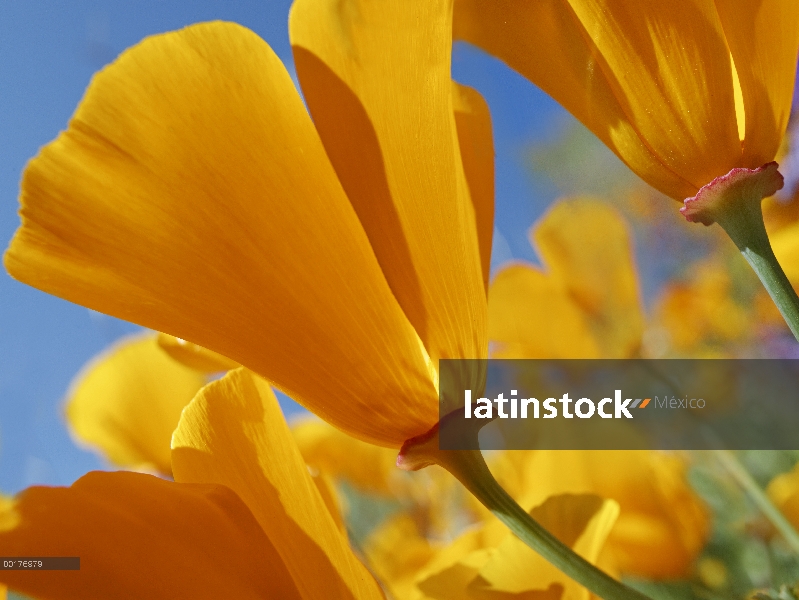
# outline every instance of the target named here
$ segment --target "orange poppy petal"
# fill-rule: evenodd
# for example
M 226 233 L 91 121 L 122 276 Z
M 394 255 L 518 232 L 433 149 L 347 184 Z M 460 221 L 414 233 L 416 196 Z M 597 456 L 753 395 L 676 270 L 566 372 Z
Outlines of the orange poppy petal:
M 482 358 L 486 352 L 485 292 L 472 206 L 460 156 L 453 105 L 450 61 L 452 41 L 451 3 L 447 0 L 371 2 L 367 0 L 299 0 L 292 5 L 289 25 L 298 76 L 310 111 L 334 168 L 366 231 L 393 292 L 435 363 L 440 358 Z
M 484 283 L 487 292 L 489 278 L 494 218 L 494 151 L 490 112 L 487 104 L 481 95 L 475 89 L 453 82 L 453 99 L 456 123 L 461 156 L 475 216 Z
M 277 553 L 248 508 L 231 490 L 219 485 L 176 484 L 149 475 L 126 472 L 107 473 L 91 472 L 69 487 L 32 487 L 22 493 L 13 507 L 5 509 L 16 513 L 17 525 L 0 529 L 0 546 L 6 556 L 80 556 L 80 571 L 22 571 L 0 570 L 0 579 L 12 589 L 43 599 L 128 598 L 239 598 L 244 599 L 283 598 L 300 600 L 297 588 Z
M 183 409 L 207 382 L 204 374 L 177 363 L 161 350 L 156 340 L 156 334 L 147 333 L 126 338 L 88 364 L 72 385 L 65 408 L 66 417 L 73 433 L 78 439 L 99 450 L 113 463 L 121 467 L 152 470 L 171 475 L 171 458 L 170 441 Z
M 643 313 L 633 252 L 630 228 L 618 212 L 606 203 L 589 198 L 575 198 L 557 202 L 531 231 L 531 239 L 548 270 L 583 311 L 603 356 L 607 358 L 627 358 L 638 352 L 643 332 Z
M 799 4 L 794 0 L 764 0 L 756 2 L 749 0 L 716 0 L 716 6 L 739 77 L 744 104 L 746 129 L 743 147 L 743 160 L 740 167 L 755 168 L 774 160 L 786 129 L 791 108 L 799 47 Z
M 492 355 L 499 358 L 599 358 L 599 349 L 581 308 L 570 296 L 560 282 L 531 266 L 517 264 L 505 268 L 496 275 L 489 289 L 489 335 L 491 341 L 500 343 L 500 347 Z
M 598 60 L 598 52 L 565 0 L 538 0 L 534 2 L 519 2 L 515 0 L 456 0 L 454 16 L 454 37 L 472 43 L 500 59 L 540 87 L 568 110 L 596 135 L 645 181 L 673 198 L 681 199 L 694 195 L 699 187 L 664 165 L 659 158 L 640 137 L 631 116 L 626 113 Z
M 22 181 L 22 225 L 5 257 L 6 268 L 16 278 L 57 296 L 192 342 L 219 353 L 270 378 L 283 391 L 336 426 L 373 442 L 398 446 L 405 440 L 427 430 L 437 420 L 437 394 L 431 380 L 431 366 L 417 335 L 391 293 L 355 212 L 344 194 L 311 121 L 286 70 L 265 42 L 242 26 L 216 21 L 149 38 L 128 51 L 94 78 L 68 129 L 28 164 Z
M 177 481 L 222 484 L 234 490 L 250 508 L 292 574 L 304 598 L 383 598 L 379 586 L 351 551 L 347 539 L 340 531 L 311 477 L 280 410 L 277 400 L 267 383 L 243 369 L 238 369 L 205 387 L 185 410 L 173 438 L 173 472 Z

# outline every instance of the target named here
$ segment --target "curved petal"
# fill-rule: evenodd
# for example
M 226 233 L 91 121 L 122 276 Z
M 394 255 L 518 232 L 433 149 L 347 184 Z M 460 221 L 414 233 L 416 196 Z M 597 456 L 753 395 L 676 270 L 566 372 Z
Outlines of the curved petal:
M 139 469 L 154 469 L 161 473 L 171 474 L 171 458 L 170 441 L 183 409 L 207 382 L 204 374 L 175 362 L 158 346 L 156 334 L 149 333 L 125 338 L 88 364 L 73 383 L 66 402 L 65 413 L 73 433 L 78 439 L 99 450 L 113 463 L 121 467 Z
M 231 370 L 239 367 L 240 365 L 221 355 L 198 345 L 164 333 L 159 333 L 157 338 L 158 344 L 172 359 L 190 368 L 208 373 L 216 373 Z
M 799 48 L 799 4 L 794 0 L 716 0 L 716 6 L 739 77 L 745 110 L 746 128 L 741 166 L 749 168 L 759 167 L 775 158 L 786 129 L 791 109 Z
M 548 93 L 594 133 L 636 173 L 651 185 L 672 197 L 681 200 L 696 193 L 701 184 L 696 184 L 664 165 L 661 158 L 650 148 L 621 102 L 601 65 L 601 56 L 566 0 L 538 0 L 534 2 L 523 2 L 516 0 L 456 0 L 454 16 L 454 37 L 472 43 L 500 59 Z
M 383 598 L 380 588 L 369 573 L 353 554 L 313 481 L 283 417 L 276 398 L 268 385 L 245 370 L 239 369 L 228 373 L 225 377 L 206 386 L 185 410 L 173 438 L 173 472 L 177 481 L 222 484 L 234 490 L 251 509 L 297 583 L 303 598 L 311 599 L 333 597 L 345 599 Z
M 14 556 L 80 556 L 80 571 L 22 571 L 0 570 L 0 579 L 11 588 L 44 599 L 127 598 L 169 599 L 178 598 L 237 598 L 246 599 L 281 598 L 300 600 L 297 588 L 277 553 L 245 504 L 229 489 L 216 485 L 175 484 L 149 475 L 125 472 L 109 473 L 93 472 L 81 478 L 70 487 L 33 487 L 22 492 L 12 510 L 19 516 L 16 527 L 0 529 L 0 545 L 4 554 Z
M 291 397 L 342 429 L 377 443 L 395 445 L 430 428 L 437 418 L 437 394 L 431 380 L 432 368 L 416 334 L 393 297 L 355 212 L 344 194 L 300 98 L 282 64 L 264 41 L 242 26 L 216 21 L 153 37 L 132 48 L 94 78 L 68 129 L 27 165 L 22 184 L 22 225 L 5 257 L 6 268 L 16 278 L 55 295 L 203 346 L 261 373 Z
M 492 282 L 489 291 L 489 337 L 492 342 L 497 342 L 501 345 L 492 355 L 497 358 L 596 358 L 600 357 L 598 344 L 591 331 L 581 308 L 569 295 L 559 281 L 531 266 L 519 264 L 507 267 L 498 273 Z
M 434 0 L 425 2 L 350 0 L 297 0 L 292 6 L 289 25 L 297 72 L 310 111 L 334 168 L 364 227 L 394 295 L 421 338 L 435 364 L 439 358 L 480 358 L 486 355 L 485 296 L 474 214 L 460 156 L 453 105 L 450 60 L 452 40 L 451 0 Z
M 487 293 L 490 270 L 490 264 L 494 223 L 494 147 L 490 113 L 488 105 L 480 94 L 472 88 L 453 82 L 453 100 L 460 151 L 471 200 L 474 209 L 484 284 Z
M 548 271 L 563 287 L 585 314 L 594 337 L 604 358 L 627 358 L 638 352 L 643 332 L 643 311 L 632 247 L 632 236 L 629 226 L 619 213 L 606 203 L 586 197 L 559 201 L 533 227 L 530 237 Z

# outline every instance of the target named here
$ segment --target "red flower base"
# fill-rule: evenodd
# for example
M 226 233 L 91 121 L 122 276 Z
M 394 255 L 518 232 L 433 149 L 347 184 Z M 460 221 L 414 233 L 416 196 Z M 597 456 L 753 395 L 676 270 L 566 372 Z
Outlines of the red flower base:
M 731 209 L 741 200 L 762 199 L 771 196 L 784 186 L 784 179 L 778 170 L 778 163 L 770 162 L 756 169 L 735 168 L 726 174 L 715 179 L 701 188 L 695 196 L 684 200 L 684 207 L 679 210 L 689 222 L 701 222 L 706 226 L 715 223 L 720 212 Z

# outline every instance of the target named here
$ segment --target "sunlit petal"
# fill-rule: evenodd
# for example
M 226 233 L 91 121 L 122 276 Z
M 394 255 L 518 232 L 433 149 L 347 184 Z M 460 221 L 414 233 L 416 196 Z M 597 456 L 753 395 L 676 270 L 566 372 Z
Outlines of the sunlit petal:
M 456 37 L 470 42 L 499 58 L 543 89 L 581 121 L 638 174 L 651 185 L 678 199 L 694 195 L 700 186 L 710 180 L 694 183 L 663 164 L 657 152 L 648 146 L 639 129 L 638 115 L 629 110 L 629 102 L 619 89 L 615 74 L 611 71 L 583 25 L 565 0 L 540 0 L 533 2 L 520 2 L 516 0 L 456 0 L 453 32 Z M 710 110 L 710 103 L 706 106 L 690 109 L 702 111 Z M 655 119 L 660 113 L 652 113 Z
M 741 167 L 756 168 L 774 159 L 786 129 L 791 108 L 799 47 L 799 4 L 794 0 L 716 0 L 716 6 L 739 77 L 744 101 L 746 130 Z
M 94 78 L 68 129 L 28 164 L 22 181 L 22 225 L 5 257 L 6 268 L 15 278 L 67 299 L 203 346 L 263 374 L 290 396 L 334 424 L 362 438 L 393 446 L 428 429 L 437 418 L 437 395 L 430 375 L 432 368 L 417 335 L 394 298 L 356 214 L 339 183 L 313 125 L 286 70 L 265 42 L 240 25 L 215 22 L 149 38 L 128 51 Z M 458 286 L 458 294 L 469 298 L 468 285 Z M 451 269 L 460 274 L 469 265 Z
M 736 117 L 729 52 L 713 0 L 672 0 L 667 10 L 654 9 L 652 4 L 633 0 L 569 0 L 570 5 L 598 53 L 598 63 L 628 119 L 662 163 L 699 188 L 737 165 L 741 152 Z
M 221 484 L 233 489 L 251 509 L 297 583 L 304 598 L 383 598 L 378 585 L 352 552 L 314 483 L 292 438 L 274 394 L 266 383 L 243 369 L 238 369 L 205 387 L 185 410 L 173 438 L 173 470 L 176 481 Z
M 394 295 L 418 333 L 434 362 L 441 358 L 483 357 L 486 352 L 485 294 L 475 219 L 460 155 L 451 83 L 452 9 L 450 0 L 373 2 L 366 0 L 298 0 L 292 5 L 289 26 L 297 71 L 310 112 L 334 167 L 364 227 Z
M 72 385 L 65 409 L 66 417 L 73 433 L 80 441 L 100 450 L 113 463 L 122 467 L 140 469 L 154 469 L 161 473 L 171 474 L 170 441 L 183 409 L 207 382 L 204 374 L 175 362 L 158 346 L 156 334 L 147 333 L 126 338 L 88 364 Z
M 229 489 L 216 485 L 176 484 L 149 475 L 125 472 L 109 473 L 93 472 L 83 477 L 70 487 L 32 487 L 22 493 L 12 509 L 20 516 L 17 527 L 0 530 L 0 547 L 6 556 L 80 556 L 80 571 L 36 571 L 0 570 L 0 578 L 13 589 L 44 599 L 129 598 L 167 599 L 182 598 L 239 598 L 244 599 L 283 598 L 299 600 L 297 589 L 281 559 L 245 504 Z
M 477 231 L 484 282 L 487 289 L 489 277 L 494 218 L 494 152 L 490 113 L 487 103 L 476 90 L 453 82 L 453 99 L 460 152 L 477 223 Z

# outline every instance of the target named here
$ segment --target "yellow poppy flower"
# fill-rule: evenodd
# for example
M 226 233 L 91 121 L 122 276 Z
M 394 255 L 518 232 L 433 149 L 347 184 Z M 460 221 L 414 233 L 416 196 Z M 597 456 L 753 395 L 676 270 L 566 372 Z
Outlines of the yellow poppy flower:
M 364 440 L 393 448 L 429 430 L 438 420 L 437 366 L 439 358 L 486 357 L 486 295 L 493 212 L 493 174 L 490 121 L 487 107 L 479 94 L 450 81 L 452 7 L 447 0 L 420 3 L 319 0 L 298 0 L 291 9 L 290 34 L 306 107 L 282 64 L 263 40 L 237 24 L 214 22 L 148 38 L 95 76 L 67 129 L 27 165 L 21 186 L 22 224 L 5 256 L 6 269 L 16 278 L 55 295 L 202 346 L 244 365 L 338 428 Z
M 677 0 L 666 3 L 640 2 L 636 0 L 547 0 L 526 3 L 515 0 L 456 0 L 454 35 L 487 50 L 542 88 L 586 126 L 644 180 L 667 195 L 680 200 L 696 195 L 702 187 L 738 167 L 753 169 L 774 160 L 786 128 L 791 105 L 799 44 L 799 4 L 792 0 Z
M 538 251 L 544 266 L 543 270 L 527 264 L 514 264 L 498 271 L 489 288 L 489 340 L 497 345 L 491 354 L 498 358 L 623 358 L 634 356 L 639 350 L 643 328 L 643 315 L 629 227 L 619 214 L 605 203 L 589 198 L 576 198 L 557 202 L 534 226 L 530 235 L 531 242 Z
M 91 361 L 76 378 L 71 387 L 65 409 L 65 415 L 72 433 L 81 443 L 100 450 L 111 463 L 124 468 L 149 471 L 171 476 L 171 436 L 178 424 L 182 410 L 207 382 L 205 373 L 185 366 L 174 360 L 159 346 L 157 334 L 148 333 L 126 337 Z
M 677 578 L 689 575 L 710 534 L 710 522 L 708 509 L 691 488 L 687 480 L 687 465 L 681 457 L 653 451 L 516 451 L 502 453 L 492 458 L 490 465 L 499 482 L 524 506 L 534 506 L 550 496 L 564 493 L 593 494 L 616 501 L 620 508 L 618 519 L 609 534 L 602 559 L 620 573 L 650 578 Z
M 317 598 L 384 599 L 380 587 L 349 547 L 348 541 L 310 477 L 268 385 L 241 368 L 204 388 L 185 410 L 173 438 L 173 483 L 140 473 L 90 473 L 68 488 L 32 487 L 22 493 L 13 504 L 0 509 L 0 544 L 5 554 L 23 556 L 80 556 L 81 571 L 0 571 L 0 579 L 12 589 L 43 598 L 154 598 L 200 597 L 267 598 Z
M 466 532 L 450 543 L 432 543 L 420 536 L 414 523 L 404 515 L 390 520 L 373 533 L 364 549 L 367 562 L 395 597 L 407 600 L 471 600 L 509 598 L 539 598 L 555 600 L 589 600 L 590 594 L 586 589 L 564 575 L 525 545 L 496 521 L 487 522 Z M 581 495 L 565 494 L 551 497 L 531 510 L 530 514 L 576 553 L 591 562 L 596 562 L 618 513 L 618 506 L 614 501 L 587 494 Z

